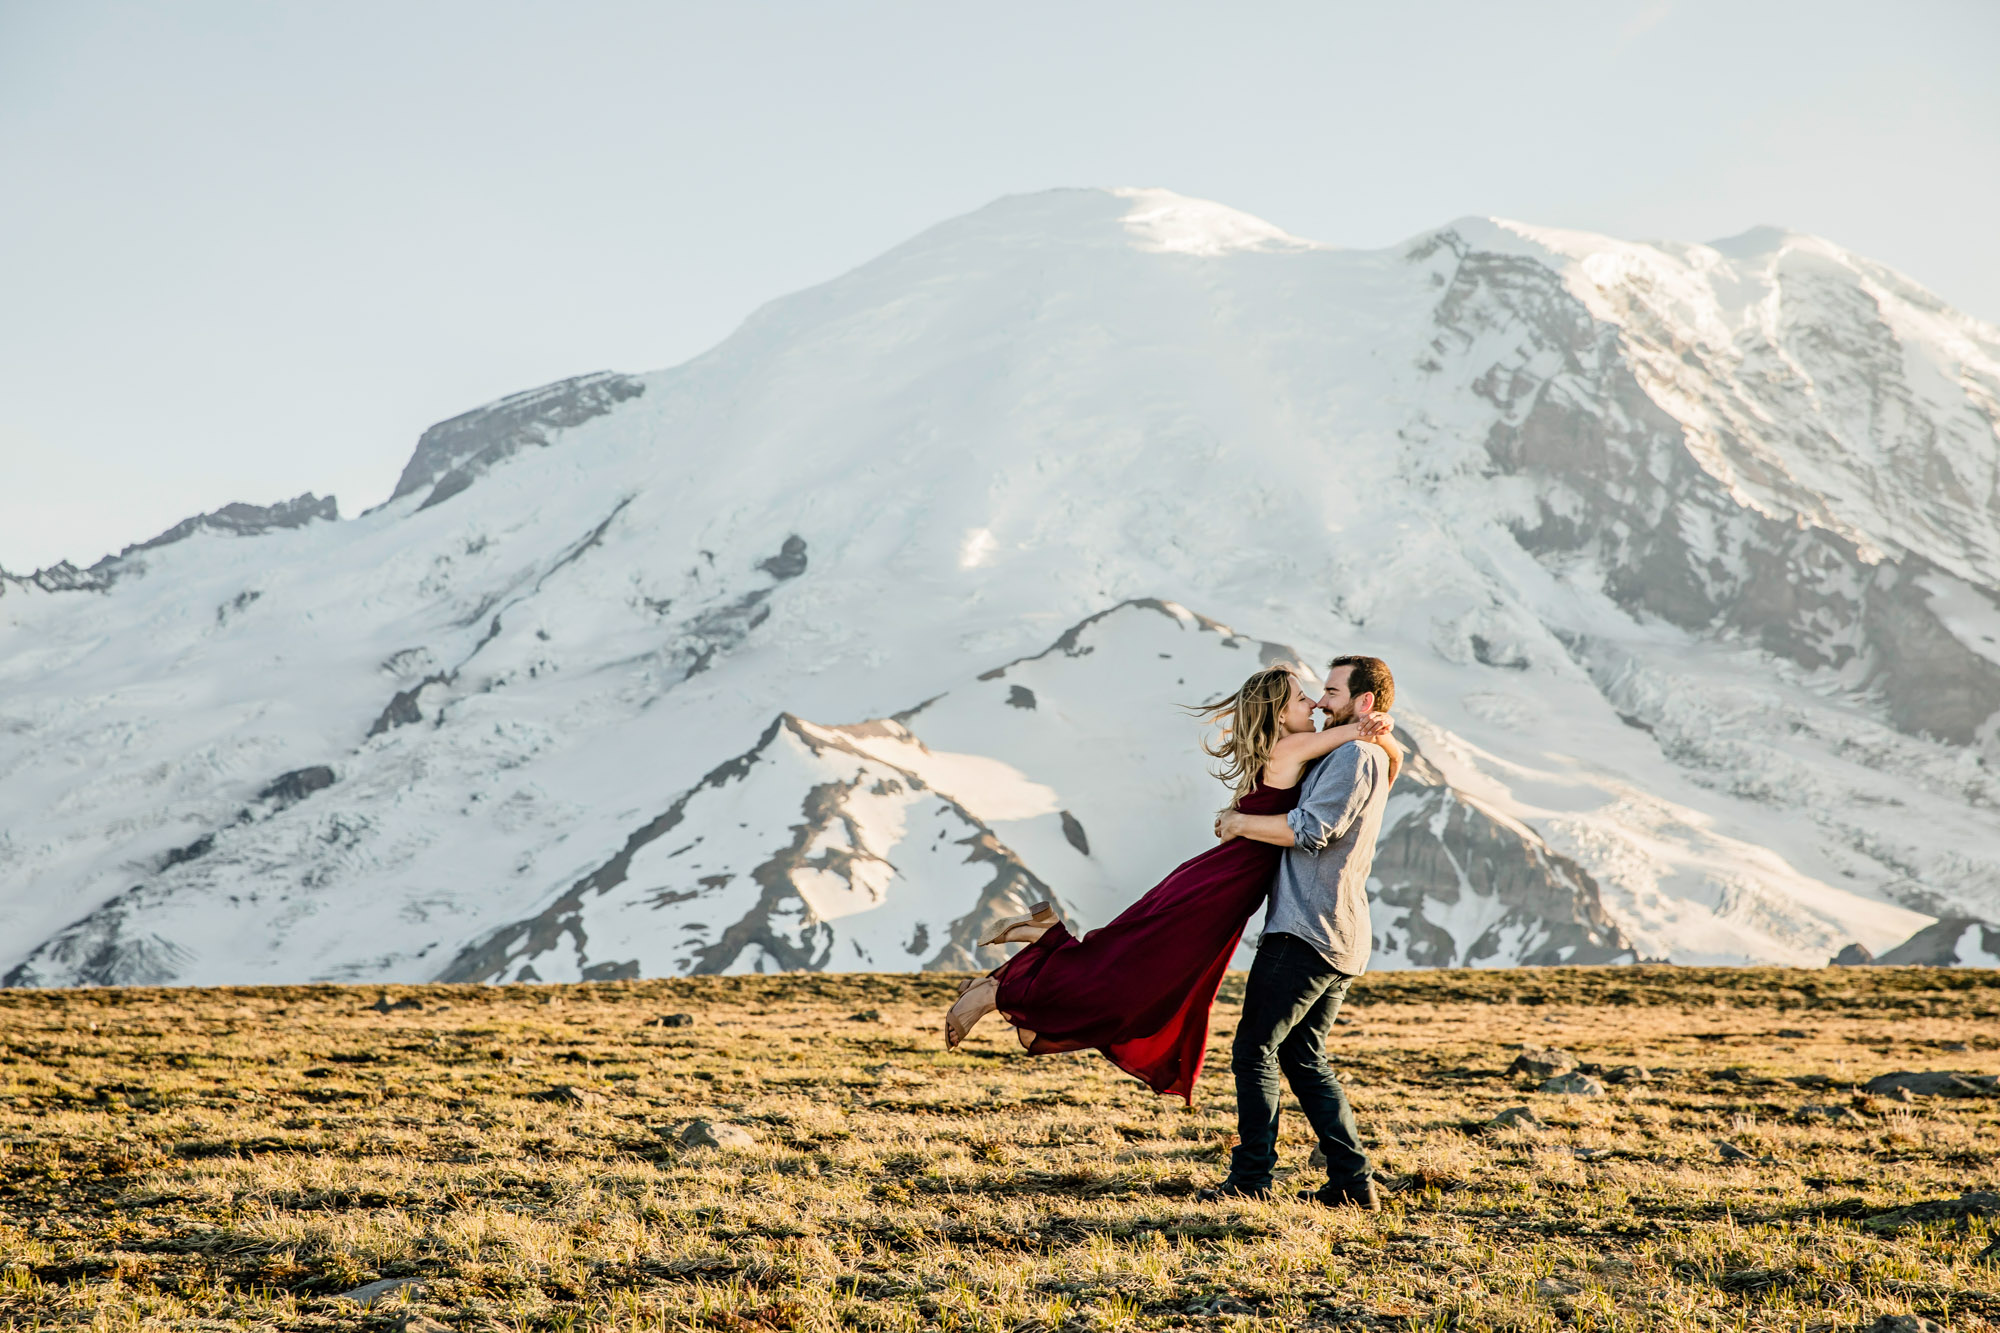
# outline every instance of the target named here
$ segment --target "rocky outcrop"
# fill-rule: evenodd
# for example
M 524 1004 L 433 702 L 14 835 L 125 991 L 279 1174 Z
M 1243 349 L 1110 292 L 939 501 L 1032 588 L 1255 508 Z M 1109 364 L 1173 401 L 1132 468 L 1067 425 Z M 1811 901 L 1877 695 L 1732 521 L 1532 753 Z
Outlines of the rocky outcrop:
M 268 507 L 233 502 L 211 512 L 185 519 L 149 540 L 126 546 L 118 555 L 105 557 L 85 570 L 65 560 L 24 577 L 0 572 L 0 593 L 4 593 L 9 583 L 22 587 L 32 586 L 46 592 L 107 591 L 129 567 L 132 556 L 175 543 L 205 531 L 234 536 L 253 536 L 272 531 L 302 527 L 313 521 L 338 521 L 337 499 L 331 495 L 321 498 L 309 492 Z M 259 594 L 245 593 L 245 605 Z
M 148 931 L 134 921 L 147 905 L 147 889 L 135 884 L 130 890 L 56 934 L 0 979 L 0 986 L 13 987 L 57 985 L 84 986 L 163 985 L 175 983 L 189 955 L 175 942 Z
M 465 490 L 476 478 L 525 447 L 549 447 L 556 433 L 608 413 L 619 403 L 644 393 L 644 381 L 612 372 L 597 372 L 525 391 L 434 425 L 423 433 L 392 494 L 391 501 L 430 488 L 422 509 L 438 504 Z
M 719 766 L 655 817 L 630 833 L 620 849 L 533 917 L 504 926 L 464 949 L 437 978 L 449 982 L 715 974 L 743 970 L 842 970 L 871 963 L 955 971 L 994 965 L 1005 953 L 976 944 L 996 922 L 1054 894 L 981 820 L 914 774 L 856 748 L 847 731 L 908 735 L 899 724 L 882 720 L 851 729 L 820 727 L 788 714 L 773 720 L 751 749 Z M 761 810 L 788 799 L 796 812 L 777 845 L 751 835 L 735 849 L 680 860 L 711 835 L 697 832 L 676 851 L 661 852 L 661 840 L 686 827 L 716 831 L 719 810 L 747 801 Z M 881 958 L 883 923 L 855 915 L 885 908 L 901 923 L 889 929 L 901 958 Z M 918 862 L 927 856 L 938 863 L 920 882 L 896 882 L 920 874 Z
M 1620 963 L 1637 961 L 1636 951 L 1604 909 L 1596 882 L 1580 865 L 1550 848 L 1531 828 L 1490 811 L 1448 785 L 1406 733 L 1398 733 L 1410 756 L 1384 818 L 1370 881 L 1375 949 L 1402 965 L 1442 967 Z
M 321 498 L 309 492 L 269 507 L 232 502 L 215 511 L 184 520 L 149 540 L 124 548 L 120 558 L 179 542 L 202 531 L 235 536 L 252 536 L 275 530 L 303 527 L 313 521 L 338 521 L 337 499 L 331 495 Z
M 1874 965 L 1970 966 L 2000 967 L 2000 926 L 1986 921 L 1959 916 L 1948 916 L 1915 933 L 1911 938 L 1873 958 Z
M 1688 432 L 1641 384 L 1627 350 L 1628 330 L 1596 318 L 1556 269 L 1534 259 L 1479 251 L 1449 231 L 1429 243 L 1456 247 L 1461 261 L 1435 312 L 1438 349 L 1471 347 L 1482 332 L 1503 328 L 1525 333 L 1520 348 L 1473 379 L 1473 390 L 1500 412 L 1484 444 L 1494 472 L 1532 481 L 1536 510 L 1513 525 L 1523 549 L 1571 570 L 1578 555 L 1592 556 L 1603 573 L 1603 589 L 1621 606 L 1701 634 L 1741 639 L 1808 669 L 1832 668 L 1854 686 L 1876 690 L 1896 727 L 1957 744 L 1972 744 L 2000 708 L 2000 664 L 1954 636 L 1935 605 L 1934 581 L 1951 575 L 1915 551 L 1865 551 L 1822 512 L 1782 516 L 1748 504 L 1692 451 Z M 1967 584 L 1968 593 L 2000 607 L 2000 589 Z M 1725 367 L 1712 367 L 1705 384 L 1726 381 Z

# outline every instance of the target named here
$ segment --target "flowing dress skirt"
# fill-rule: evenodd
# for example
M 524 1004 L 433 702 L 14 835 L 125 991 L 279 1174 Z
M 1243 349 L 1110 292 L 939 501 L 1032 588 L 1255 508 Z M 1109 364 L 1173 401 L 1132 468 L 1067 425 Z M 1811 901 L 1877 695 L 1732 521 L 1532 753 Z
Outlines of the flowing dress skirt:
M 1267 898 L 1282 851 L 1277 846 L 1238 838 L 1188 860 L 1111 922 L 1079 939 L 1059 923 L 997 970 L 997 1009 L 1013 1024 L 1036 1034 L 1028 1051 L 1039 1054 L 1092 1048 L 1163 1095 L 1179 1095 L 1189 1102 L 1206 1054 L 1210 1008 L 1248 919 Z M 1298 788 L 1272 789 L 1259 785 L 1236 808 L 1247 814 L 1286 813 L 1296 805 Z

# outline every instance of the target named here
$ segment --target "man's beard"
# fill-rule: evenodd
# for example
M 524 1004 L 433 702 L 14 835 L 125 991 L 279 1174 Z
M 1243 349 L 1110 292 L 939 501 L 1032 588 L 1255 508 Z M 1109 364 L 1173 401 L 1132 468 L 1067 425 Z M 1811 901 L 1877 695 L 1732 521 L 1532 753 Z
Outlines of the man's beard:
M 1352 699 L 1338 714 L 1324 708 L 1320 710 L 1323 717 L 1323 729 L 1345 725 L 1354 721 L 1357 715 L 1354 703 Z

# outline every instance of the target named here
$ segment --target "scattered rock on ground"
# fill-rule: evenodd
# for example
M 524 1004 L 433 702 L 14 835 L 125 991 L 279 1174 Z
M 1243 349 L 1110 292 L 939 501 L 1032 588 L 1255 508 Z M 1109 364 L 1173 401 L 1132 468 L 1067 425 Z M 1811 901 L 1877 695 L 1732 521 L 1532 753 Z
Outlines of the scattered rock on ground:
M 1651 1072 L 1644 1067 L 1634 1064 L 1615 1067 L 1605 1072 L 1602 1077 L 1608 1083 L 1621 1085 L 1631 1083 L 1651 1081 Z
M 873 1064 L 864 1067 L 864 1071 L 886 1084 L 910 1086 L 924 1084 L 931 1081 L 929 1077 L 921 1072 L 906 1069 L 892 1063 Z
M 1489 1123 L 1497 1127 L 1529 1129 L 1543 1129 L 1543 1124 L 1528 1106 L 1518 1106 L 1503 1110 L 1495 1115 Z
M 857 1012 L 848 1016 L 848 1021 L 857 1022 L 877 1022 L 882 1021 L 880 1010 L 870 1009 Z
M 1187 1306 L 1184 1313 L 1198 1315 L 1251 1315 L 1255 1313 L 1253 1307 L 1234 1296 L 1225 1294 L 1206 1300 L 1198 1299 Z
M 1879 1234 L 1891 1234 L 1928 1223 L 2000 1215 L 2000 1192 L 1975 1190 L 1964 1192 L 1959 1199 L 1929 1200 L 1899 1208 L 1867 1219 L 1863 1224 L 1866 1229 Z
M 1863 1127 L 1869 1122 L 1850 1107 L 1826 1105 L 1806 1105 L 1799 1108 L 1798 1114 L 1803 1118 L 1824 1120 L 1843 1127 Z
M 733 1124 L 697 1119 L 688 1124 L 680 1133 L 679 1140 L 684 1147 L 709 1147 L 727 1150 L 740 1150 L 755 1147 L 756 1139 L 747 1129 Z
M 660 1016 L 650 1021 L 647 1025 L 668 1028 L 684 1027 L 693 1025 L 694 1020 L 692 1015 L 684 1013 L 674 1013 Z
M 1724 1161 L 1739 1162 L 1756 1160 L 1755 1155 L 1736 1146 L 1724 1140 L 1712 1140 Z
M 1977 1097 L 2000 1094 L 2000 1080 L 1994 1076 L 1952 1071 L 1899 1071 L 1877 1076 L 1863 1085 L 1864 1091 L 1876 1094 L 1893 1094 L 1901 1088 L 1917 1096 Z
M 1884 1314 L 1866 1328 L 1863 1333 L 1949 1333 L 1943 1326 L 1920 1315 L 1894 1314 Z
M 2000 1237 L 1996 1237 L 1981 1252 L 1974 1256 L 1973 1262 L 2000 1266 Z
M 415 1294 L 423 1289 L 421 1279 L 407 1277 L 378 1280 L 346 1292 L 338 1293 L 337 1298 L 354 1300 L 364 1308 L 368 1308 L 398 1291 L 408 1288 Z
M 1793 1028 L 1778 1029 L 1775 1034 L 1778 1038 L 1798 1040 L 1810 1039 L 1812 1034 L 1805 1030 Z
M 1567 1073 L 1548 1079 L 1542 1083 L 1539 1090 L 1545 1093 L 1581 1096 L 1603 1096 L 1606 1092 L 1604 1084 L 1589 1075 L 1578 1073 Z
M 419 1313 L 410 1313 L 390 1327 L 390 1333 L 453 1333 L 449 1327 L 439 1321 Z
M 1578 1060 L 1572 1053 L 1559 1049 L 1546 1049 L 1527 1045 L 1506 1070 L 1508 1075 L 1523 1074 L 1540 1079 L 1548 1079 L 1568 1072 L 1576 1068 Z
M 589 1089 L 563 1083 L 528 1095 L 538 1101 L 562 1103 L 579 1106 L 593 1104 L 603 1100 L 603 1094 Z
M 392 1002 L 383 994 L 371 1008 L 374 1012 L 385 1013 L 414 1010 L 419 1011 L 423 1009 L 422 1003 L 413 997 L 408 997 Z

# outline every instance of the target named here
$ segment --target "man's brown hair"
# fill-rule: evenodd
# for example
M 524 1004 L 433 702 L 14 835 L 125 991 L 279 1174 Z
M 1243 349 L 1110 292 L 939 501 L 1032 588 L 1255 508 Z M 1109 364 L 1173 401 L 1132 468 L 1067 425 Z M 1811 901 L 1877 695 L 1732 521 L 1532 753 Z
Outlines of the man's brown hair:
M 1376 657 L 1361 655 L 1345 655 L 1334 658 L 1329 664 L 1328 671 L 1344 666 L 1349 668 L 1348 692 L 1351 697 L 1371 692 L 1375 694 L 1374 707 L 1377 712 L 1386 712 L 1392 709 L 1395 688 L 1392 674 L 1386 663 Z

